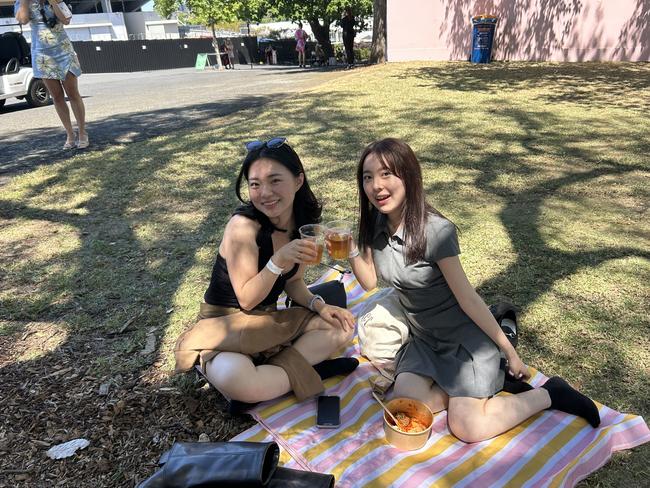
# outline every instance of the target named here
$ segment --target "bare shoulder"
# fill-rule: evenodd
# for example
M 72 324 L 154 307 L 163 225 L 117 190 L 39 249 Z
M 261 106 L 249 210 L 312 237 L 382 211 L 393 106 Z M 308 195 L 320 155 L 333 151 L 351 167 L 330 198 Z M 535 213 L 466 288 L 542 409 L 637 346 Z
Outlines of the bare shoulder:
M 225 229 L 221 247 L 224 254 L 229 254 L 229 249 L 236 249 L 242 246 L 252 246 L 257 247 L 256 242 L 256 237 L 261 225 L 256 221 L 241 215 L 234 215 L 228 222 Z
M 240 242 L 242 240 L 247 240 L 252 237 L 254 240 L 261 226 L 258 222 L 254 220 L 241 215 L 234 215 L 228 222 L 224 231 L 224 239 Z

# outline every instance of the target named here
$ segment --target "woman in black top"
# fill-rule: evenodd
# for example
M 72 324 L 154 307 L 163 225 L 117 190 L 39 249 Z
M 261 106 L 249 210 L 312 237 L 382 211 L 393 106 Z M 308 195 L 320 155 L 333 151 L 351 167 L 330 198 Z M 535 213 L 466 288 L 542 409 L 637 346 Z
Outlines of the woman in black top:
M 343 42 L 346 54 L 346 60 L 349 68 L 354 67 L 354 49 L 353 49 L 355 34 L 355 19 L 352 13 L 350 6 L 344 8 L 344 14 L 340 21 L 340 25 L 343 32 Z
M 300 159 L 284 138 L 275 138 L 265 142 L 257 141 L 247 144 L 248 153 L 244 161 L 236 183 L 236 193 L 244 205 L 236 210 L 226 225 L 212 274 L 210 286 L 206 292 L 197 324 L 178 339 L 175 350 L 177 371 L 188 370 L 199 361 L 211 383 L 227 397 L 244 402 L 256 402 L 271 399 L 293 390 L 300 401 L 324 390 L 321 380 L 324 371 L 311 367 L 322 362 L 351 339 L 354 331 L 354 317 L 348 310 L 325 304 L 323 300 L 309 291 L 303 279 L 305 264 L 317 256 L 314 242 L 300 239 L 297 230 L 301 225 L 320 222 L 321 206 L 310 189 Z M 276 303 L 283 290 L 300 307 L 277 311 Z M 247 182 L 249 202 L 242 197 L 241 188 L 244 178 Z M 344 366 L 357 365 L 356 360 L 345 359 Z M 325 375 L 350 371 L 328 371 Z

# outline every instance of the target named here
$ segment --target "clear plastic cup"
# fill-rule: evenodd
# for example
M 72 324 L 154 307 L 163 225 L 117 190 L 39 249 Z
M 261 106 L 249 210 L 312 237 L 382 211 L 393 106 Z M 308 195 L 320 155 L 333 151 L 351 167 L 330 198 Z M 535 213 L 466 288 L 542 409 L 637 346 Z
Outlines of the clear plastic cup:
M 341 220 L 336 221 L 331 221 L 326 224 L 325 237 L 327 244 L 328 252 L 331 258 L 335 260 L 344 260 L 348 258 L 350 252 L 352 240 L 352 226 L 350 222 Z
M 317 250 L 317 257 L 312 261 L 306 261 L 303 263 L 310 265 L 316 265 L 321 263 L 324 246 L 325 228 L 323 225 L 317 224 L 308 224 L 300 227 L 299 232 L 301 239 L 307 239 L 315 242 Z

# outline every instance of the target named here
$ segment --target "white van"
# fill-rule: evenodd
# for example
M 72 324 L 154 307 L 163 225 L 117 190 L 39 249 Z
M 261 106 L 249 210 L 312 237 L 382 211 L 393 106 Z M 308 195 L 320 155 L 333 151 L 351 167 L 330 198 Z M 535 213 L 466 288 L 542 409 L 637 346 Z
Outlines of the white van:
M 38 107 L 51 104 L 51 98 L 43 80 L 34 77 L 31 62 L 30 48 L 22 34 L 17 32 L 5 32 L 0 37 L 0 111 L 4 105 L 7 98 L 14 98 L 25 99 L 31 107 Z

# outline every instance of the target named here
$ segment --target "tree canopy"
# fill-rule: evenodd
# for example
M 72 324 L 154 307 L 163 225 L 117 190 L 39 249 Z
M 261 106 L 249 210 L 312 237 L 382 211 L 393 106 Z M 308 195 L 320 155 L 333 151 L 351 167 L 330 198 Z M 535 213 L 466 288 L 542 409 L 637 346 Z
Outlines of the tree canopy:
M 214 35 L 215 24 L 239 20 L 249 22 L 259 22 L 268 17 L 294 21 L 307 20 L 316 39 L 322 46 L 327 56 L 333 56 L 333 50 L 330 40 L 330 25 L 335 21 L 341 18 L 344 7 L 350 6 L 359 23 L 358 28 L 363 27 L 362 19 L 370 15 L 373 9 L 373 0 L 154 0 L 155 10 L 166 18 L 174 12 L 183 12 L 180 16 L 193 23 L 201 24 L 211 27 Z

